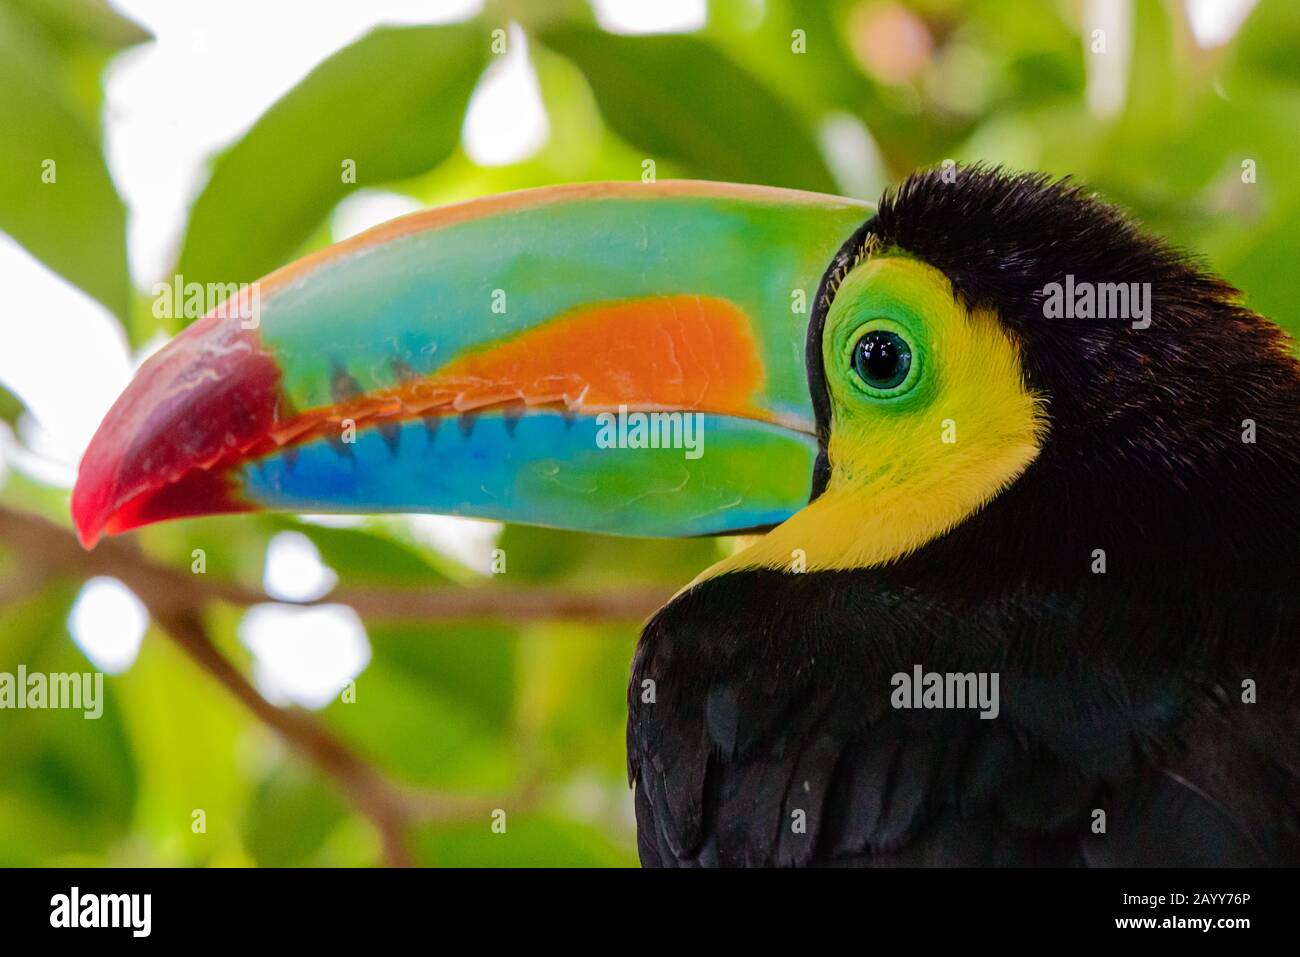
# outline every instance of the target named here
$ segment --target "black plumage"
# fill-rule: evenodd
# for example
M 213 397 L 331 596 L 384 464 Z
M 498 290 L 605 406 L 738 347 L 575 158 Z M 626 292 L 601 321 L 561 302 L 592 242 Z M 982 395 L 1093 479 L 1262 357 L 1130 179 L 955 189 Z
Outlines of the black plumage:
M 907 556 L 877 568 L 829 572 L 739 571 L 704 580 L 666 606 L 646 626 L 633 664 L 628 737 L 643 862 L 647 864 L 1069 865 L 1300 864 L 1300 370 L 1280 329 L 1245 308 L 1237 291 L 1074 184 L 977 168 L 916 174 L 889 195 L 828 269 L 809 329 L 809 378 L 824 453 L 812 494 L 824 489 L 830 410 L 817 340 L 838 279 L 864 248 L 913 256 L 941 269 L 966 305 L 992 308 L 1020 344 L 1027 384 L 1046 399 L 1050 428 L 1041 454 L 1014 484 L 952 530 Z M 890 706 L 890 676 L 919 664 L 932 671 L 1000 673 L 1001 714 L 983 721 L 975 710 L 898 710 Z M 1127 319 L 1046 319 L 1043 287 L 1069 274 L 1082 282 L 1150 282 L 1153 300 L 1150 328 L 1136 330 Z M 1106 550 L 1106 574 L 1092 572 L 1094 549 Z M 1243 701 L 1246 681 L 1254 682 L 1257 700 Z M 1246 420 L 1253 422 L 1254 442 L 1242 441 Z

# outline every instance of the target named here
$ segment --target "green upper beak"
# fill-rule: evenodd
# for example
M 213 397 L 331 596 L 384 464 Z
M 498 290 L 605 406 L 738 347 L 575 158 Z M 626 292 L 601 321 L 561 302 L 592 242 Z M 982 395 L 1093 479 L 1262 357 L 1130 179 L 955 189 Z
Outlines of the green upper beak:
M 425 511 L 620 534 L 670 536 L 725 533 L 778 524 L 807 502 L 817 447 L 803 359 L 807 320 L 819 280 L 836 251 L 872 211 L 869 205 L 841 198 L 761 187 L 684 181 L 572 185 L 514 193 L 414 214 L 312 255 L 273 274 L 186 330 L 148 361 L 109 412 L 86 452 L 73 496 L 73 516 L 83 541 L 171 517 L 259 509 L 321 512 Z

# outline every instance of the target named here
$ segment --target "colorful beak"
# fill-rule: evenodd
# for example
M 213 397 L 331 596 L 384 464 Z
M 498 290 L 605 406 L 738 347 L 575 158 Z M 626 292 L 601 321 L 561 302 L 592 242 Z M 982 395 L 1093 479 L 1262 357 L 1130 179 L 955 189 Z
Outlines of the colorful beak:
M 414 214 L 307 257 L 248 287 L 151 357 L 105 418 L 84 456 L 71 506 L 82 542 L 167 518 L 262 509 L 308 512 L 432 512 L 627 535 L 678 536 L 735 532 L 778 524 L 808 501 L 816 444 L 803 358 L 808 316 L 819 280 L 837 249 L 871 212 L 857 201 L 778 189 L 699 182 L 588 184 L 526 191 Z

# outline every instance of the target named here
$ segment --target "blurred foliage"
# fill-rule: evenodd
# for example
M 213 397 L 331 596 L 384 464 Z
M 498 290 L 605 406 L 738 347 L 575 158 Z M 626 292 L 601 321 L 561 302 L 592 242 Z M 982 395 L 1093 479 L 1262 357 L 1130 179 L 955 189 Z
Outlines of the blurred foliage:
M 112 183 L 101 149 L 99 74 L 113 51 L 148 39 L 148 34 L 93 0 L 61 0 L 48 4 L 31 0 L 0 0 L 0 142 L 0 226 L 58 273 L 90 293 L 121 318 L 126 318 L 131 294 L 126 255 L 125 208 Z
M 211 179 L 194 207 L 177 271 L 197 282 L 251 282 L 285 262 L 336 204 L 359 184 L 383 183 L 416 175 L 444 161 L 458 145 L 463 112 L 488 55 L 485 32 L 476 24 L 441 27 L 380 28 L 326 60 L 259 119 L 243 138 L 214 162 Z M 231 222 L 258 223 L 257 229 L 230 230 Z
M 780 97 L 736 65 L 712 45 L 690 36 L 618 37 L 590 28 L 564 25 L 547 28 L 538 39 L 576 64 L 589 82 L 606 122 L 616 133 L 651 157 L 667 157 L 702 178 L 765 183 L 797 182 L 803 187 L 825 192 L 834 192 L 835 183 L 800 115 Z
M 1300 3 L 1262 0 L 1230 43 L 1204 50 L 1194 42 L 1182 3 L 1135 0 L 1131 58 L 1093 54 L 1080 0 L 837 0 L 713 0 L 707 25 L 696 34 L 634 37 L 602 33 L 584 4 L 491 3 L 476 21 L 447 27 L 382 27 L 324 60 L 220 155 L 193 207 L 177 265 L 189 280 L 247 281 L 329 241 L 328 214 L 352 189 L 383 187 L 431 204 L 562 181 L 639 178 L 647 158 L 659 175 L 734 179 L 871 197 L 915 167 L 978 160 L 1077 176 L 1206 260 L 1244 290 L 1252 306 L 1300 333 L 1291 269 L 1300 258 L 1300 179 L 1292 172 L 1300 113 Z M 356 702 L 334 701 L 317 717 L 400 785 L 517 802 L 507 835 L 492 834 L 486 815 L 420 823 L 408 836 L 417 863 L 626 865 L 636 860 L 623 755 L 624 688 L 637 624 L 367 623 L 373 658 L 356 683 Z M 0 864 L 92 863 L 369 865 L 381 861 L 378 833 L 321 772 L 263 726 L 173 644 L 151 629 L 133 666 L 108 680 L 104 718 L 54 711 L 0 712 Z M 124 208 L 109 175 L 101 140 L 102 72 L 115 53 L 150 37 L 100 0 L 0 0 L 0 228 L 120 317 L 138 344 L 161 330 L 143 290 L 154 278 L 127 275 Z M 400 519 L 377 518 L 343 529 L 273 515 L 150 527 L 136 538 L 153 561 L 188 570 L 193 548 L 206 550 L 209 578 L 259 589 L 268 540 L 282 530 L 306 533 L 345 586 L 498 588 L 500 582 L 432 547 Z M 510 583 L 595 589 L 684 583 L 725 547 L 710 541 L 642 542 L 511 527 L 502 534 Z M 494 57 L 493 33 L 512 19 L 526 32 L 551 131 L 536 155 L 505 167 L 479 167 L 459 145 L 469 95 Z M 0 671 L 87 669 L 64 624 L 80 582 L 61 578 L 22 589 L 23 558 L 0 546 Z M 0 471 L 0 501 L 67 522 L 67 492 Z M 246 673 L 253 663 L 236 636 L 241 611 L 218 604 L 205 617 L 220 649 Z M 1097 71 L 1120 70 L 1125 93 L 1111 113 L 1094 104 Z M 0 420 L 13 424 L 22 407 L 0 390 Z M 44 160 L 57 160 L 57 184 L 41 182 Z M 191 831 L 193 809 L 207 812 L 206 834 Z M 356 161 L 355 184 L 340 178 L 341 159 Z M 1249 161 L 1258 181 L 1242 181 Z

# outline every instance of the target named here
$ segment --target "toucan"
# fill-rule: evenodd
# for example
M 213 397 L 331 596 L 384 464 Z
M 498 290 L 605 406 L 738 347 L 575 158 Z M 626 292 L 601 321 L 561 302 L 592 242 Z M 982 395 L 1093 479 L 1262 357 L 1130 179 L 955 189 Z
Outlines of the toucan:
M 684 588 L 645 624 L 631 667 L 627 741 L 642 863 L 665 866 L 855 865 L 1044 866 L 1300 864 L 1300 369 L 1291 340 L 1225 281 L 1075 181 L 993 167 L 948 165 L 914 173 L 874 204 L 783 189 L 691 181 L 582 184 L 511 193 L 408 215 L 285 266 L 188 328 L 144 363 L 88 445 L 71 502 L 82 543 L 166 518 L 259 510 L 441 513 L 632 536 L 735 536 L 740 545 Z

